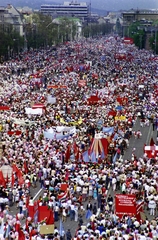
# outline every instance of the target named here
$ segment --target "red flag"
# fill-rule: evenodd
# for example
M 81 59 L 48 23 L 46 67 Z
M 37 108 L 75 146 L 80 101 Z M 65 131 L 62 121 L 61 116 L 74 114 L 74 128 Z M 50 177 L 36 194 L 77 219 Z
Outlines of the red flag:
M 12 174 L 11 181 L 11 185 L 14 186 L 15 180 L 13 172 Z
M 24 170 L 27 175 L 28 172 L 28 166 L 26 161 L 24 161 Z
M 73 145 L 73 150 L 75 154 L 76 154 L 78 150 L 78 147 L 75 141 Z
M 18 232 L 19 233 L 18 240 L 25 240 L 25 235 L 23 231 L 22 232 L 21 227 Z
M 65 155 L 65 162 L 69 162 L 68 161 L 70 158 L 70 145 L 68 145 L 67 148 Z
M 29 231 L 28 223 L 29 223 L 27 219 L 26 219 L 25 223 L 25 227 L 26 231 Z
M 75 155 L 75 160 L 78 161 L 79 159 L 79 147 L 78 150 L 76 154 Z
M 15 229 L 18 233 L 20 230 L 20 223 L 18 219 L 16 223 L 15 225 Z M 17 220 L 18 218 L 16 215 Z
M 44 149 L 45 152 L 48 148 L 50 146 L 47 144 Z
M 70 174 L 68 170 L 67 170 L 65 174 L 65 180 L 68 181 L 69 180 L 69 176 Z
M 26 201 L 26 205 L 27 209 L 29 205 L 29 200 L 30 200 L 29 196 L 27 196 Z
M 0 185 L 3 185 L 1 186 L 6 187 L 6 182 L 3 175 L 2 171 L 0 171 Z
M 19 184 L 20 185 L 24 184 L 24 180 L 22 172 L 18 169 L 17 175 Z
M 32 240 L 32 237 L 36 235 L 37 233 L 38 232 L 34 229 L 32 229 L 29 235 L 30 238 L 28 239 Z M 20 238 L 19 240 L 21 240 Z M 23 239 L 22 238 L 22 240 L 23 240 Z
M 150 141 L 150 146 L 154 146 L 155 144 L 155 143 L 152 137 Z
M 47 220 L 47 223 L 45 224 L 49 225 L 50 224 L 54 224 L 54 215 L 52 210 L 50 208 L 49 213 Z
M 94 139 L 92 138 L 90 145 L 90 147 L 88 149 L 88 155 L 90 155 L 92 153 L 93 149 L 92 150 L 93 146 L 93 143 Z
M 78 161 L 79 159 L 79 148 L 76 143 L 77 142 L 74 142 L 73 147 L 74 152 L 75 156 L 75 160 Z
M 19 170 L 15 163 L 12 165 L 12 168 L 13 172 L 17 173 Z

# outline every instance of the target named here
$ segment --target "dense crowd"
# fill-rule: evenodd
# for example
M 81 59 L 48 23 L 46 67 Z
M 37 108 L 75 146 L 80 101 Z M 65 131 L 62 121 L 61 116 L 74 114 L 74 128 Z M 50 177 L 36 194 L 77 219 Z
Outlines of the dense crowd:
M 158 96 L 158 61 L 156 57 L 151 51 L 139 50 L 133 45 L 124 43 L 123 39 L 117 36 L 109 37 L 91 39 L 69 42 L 54 48 L 31 51 L 20 55 L 0 65 L 1 144 L 1 159 L 0 163 L 2 170 L 0 181 L 1 185 L 0 197 L 1 215 L 4 231 L 4 238 L 8 236 L 8 228 L 12 235 L 12 239 L 20 239 L 20 233 L 26 239 L 52 239 L 82 239 L 86 240 L 91 239 L 158 239 L 158 231 L 156 214 L 158 199 L 158 167 L 157 163 L 158 157 L 155 150 L 150 157 L 145 154 L 137 158 L 134 148 L 128 159 L 124 159 L 124 153 L 129 146 L 131 137 L 137 139 L 141 138 L 141 128 L 152 126 L 153 131 L 158 131 L 158 110 L 157 106 Z M 53 235 L 44 237 L 39 233 L 39 229 L 29 217 L 28 206 L 33 206 L 33 196 L 30 196 L 30 188 L 36 188 L 39 184 L 43 191 L 43 195 L 39 200 L 39 204 L 53 209 L 55 223 L 59 221 L 66 222 L 67 218 L 78 223 L 78 228 L 73 238 L 70 230 L 63 232 L 56 228 Z M 137 221 L 135 216 L 124 216 L 120 220 L 114 211 L 114 197 L 108 194 L 110 188 L 113 192 L 132 193 L 137 195 L 137 200 L 144 200 L 144 208 L 148 209 L 154 220 Z M 9 209 L 15 204 L 19 212 L 18 219 L 29 218 L 29 225 L 22 230 L 17 227 L 17 218 L 11 216 Z M 85 225 L 83 219 L 85 215 L 89 223 Z M 106 139 L 106 144 L 102 143 L 100 139 Z M 62 192 L 62 186 L 66 186 L 66 190 Z M 137 122 L 138 128 L 134 128 Z

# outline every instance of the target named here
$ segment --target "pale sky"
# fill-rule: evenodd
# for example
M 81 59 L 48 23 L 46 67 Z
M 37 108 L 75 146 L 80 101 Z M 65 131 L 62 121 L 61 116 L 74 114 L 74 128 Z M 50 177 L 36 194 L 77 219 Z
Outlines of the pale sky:
M 133 8 L 134 9 L 158 9 L 158 0 L 0 0 L 0 6 L 5 6 L 9 3 L 17 7 L 18 6 L 24 7 L 25 6 L 33 7 L 35 6 L 40 9 L 41 4 L 47 4 L 45 3 L 54 4 L 54 3 L 59 4 L 57 3 L 63 4 L 64 1 L 71 2 L 71 1 L 76 2 L 86 2 L 88 5 L 91 1 L 91 5 L 93 9 L 94 8 L 105 10 L 108 11 L 129 10 Z
M 132 8 L 137 9 L 158 9 L 158 0 L 91 0 L 91 6 L 99 9 L 112 10 L 128 10 Z

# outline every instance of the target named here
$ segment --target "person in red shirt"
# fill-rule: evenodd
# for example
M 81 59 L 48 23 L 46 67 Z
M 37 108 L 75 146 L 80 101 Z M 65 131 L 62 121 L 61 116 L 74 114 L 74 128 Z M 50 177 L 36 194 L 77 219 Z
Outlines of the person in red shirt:
M 152 240 L 153 236 L 151 229 L 149 229 L 148 236 L 148 238 L 149 236 Z

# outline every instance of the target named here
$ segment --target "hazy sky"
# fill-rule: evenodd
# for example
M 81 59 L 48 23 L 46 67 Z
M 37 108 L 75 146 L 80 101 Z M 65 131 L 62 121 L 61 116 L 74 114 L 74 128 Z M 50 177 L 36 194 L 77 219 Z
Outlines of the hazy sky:
M 92 8 L 95 8 L 109 11 L 110 10 L 116 11 L 119 10 L 128 10 L 133 8 L 136 9 L 158 9 L 158 0 L 0 0 L 0 4 L 1 6 L 5 6 L 9 3 L 14 5 L 17 6 L 28 6 L 30 7 L 34 5 L 35 7 L 40 9 L 40 5 L 42 4 L 49 3 L 49 4 L 58 3 L 62 4 L 64 1 L 71 2 L 71 1 L 76 2 L 86 2 L 88 5 L 91 1 L 91 4 Z
M 118 10 L 123 9 L 128 10 L 132 8 L 137 9 L 158 9 L 158 0 L 91 0 L 91 6 L 99 9 L 112 10 Z M 87 0 L 86 2 L 88 2 Z

